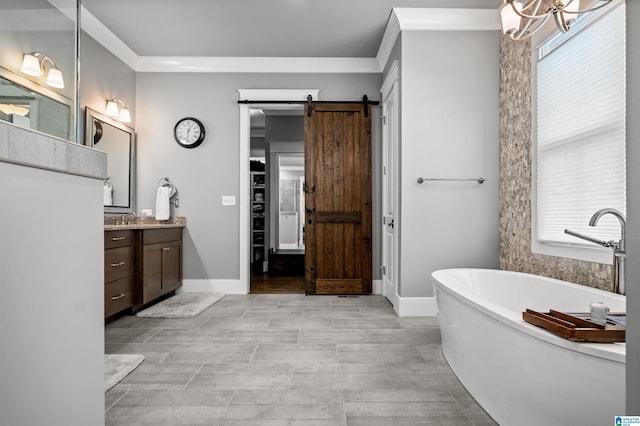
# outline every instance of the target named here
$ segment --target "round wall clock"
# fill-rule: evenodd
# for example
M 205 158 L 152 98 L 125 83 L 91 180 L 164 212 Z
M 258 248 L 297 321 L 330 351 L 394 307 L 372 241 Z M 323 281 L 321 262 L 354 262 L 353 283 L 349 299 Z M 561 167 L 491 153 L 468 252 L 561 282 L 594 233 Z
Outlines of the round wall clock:
M 205 137 L 205 129 L 203 124 L 198 119 L 190 117 L 186 117 L 179 120 L 174 127 L 174 138 L 178 144 L 186 148 L 194 148 L 200 145 L 203 141 Z

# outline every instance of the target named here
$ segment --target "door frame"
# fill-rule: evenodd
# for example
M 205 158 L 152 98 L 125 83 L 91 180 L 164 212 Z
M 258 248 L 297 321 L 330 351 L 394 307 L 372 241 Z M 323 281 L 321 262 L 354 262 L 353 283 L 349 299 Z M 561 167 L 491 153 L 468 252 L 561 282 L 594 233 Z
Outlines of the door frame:
M 261 108 L 268 108 L 273 109 L 278 105 L 257 103 L 255 104 L 239 104 L 239 187 L 237 205 L 239 216 L 239 282 L 244 285 L 246 294 L 250 293 L 250 223 L 251 217 L 250 212 L 251 208 L 250 197 L 249 167 L 250 163 L 250 109 Z M 318 100 L 319 89 L 238 89 L 238 100 L 267 101 L 306 101 L 309 94 L 314 100 Z M 281 109 L 290 109 L 288 105 L 284 104 Z
M 386 284 L 385 273 L 381 274 L 382 288 L 382 293 L 392 304 L 397 311 L 399 302 L 400 268 L 399 241 L 400 237 L 399 208 L 399 181 L 400 177 L 399 170 L 399 145 L 400 141 L 399 132 L 399 61 L 394 60 L 380 90 L 381 94 L 381 104 L 383 111 L 382 138 L 382 154 L 384 166 L 388 150 L 388 139 L 387 126 L 391 124 L 393 128 L 393 162 L 391 170 L 394 174 L 393 181 L 395 195 L 393 204 L 394 220 L 394 228 L 393 247 L 389 248 L 387 244 L 385 217 L 387 199 L 388 195 L 385 182 L 385 173 L 381 174 L 383 179 L 382 188 L 381 213 L 382 224 L 381 222 L 382 267 L 387 267 L 387 274 L 391 270 L 386 263 L 387 254 L 390 249 L 394 252 L 392 256 L 395 261 L 393 283 L 394 290 L 390 290 Z M 388 115 L 385 110 L 385 102 L 391 95 L 394 106 L 392 116 Z

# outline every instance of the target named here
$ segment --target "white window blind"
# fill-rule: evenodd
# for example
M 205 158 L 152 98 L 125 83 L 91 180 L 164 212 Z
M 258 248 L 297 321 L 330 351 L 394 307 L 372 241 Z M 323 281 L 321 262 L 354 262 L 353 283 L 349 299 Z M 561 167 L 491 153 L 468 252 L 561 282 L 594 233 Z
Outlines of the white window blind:
M 589 219 L 598 209 L 615 208 L 626 214 L 625 145 L 625 14 L 624 1 L 620 4 L 561 43 L 553 39 L 540 48 L 536 71 L 536 133 L 535 150 L 536 170 L 535 201 L 536 213 L 535 234 L 538 242 L 545 243 L 587 245 L 591 244 L 565 234 L 563 229 L 568 228 L 603 240 L 620 239 L 620 223 L 610 215 L 604 216 L 595 228 L 588 226 Z

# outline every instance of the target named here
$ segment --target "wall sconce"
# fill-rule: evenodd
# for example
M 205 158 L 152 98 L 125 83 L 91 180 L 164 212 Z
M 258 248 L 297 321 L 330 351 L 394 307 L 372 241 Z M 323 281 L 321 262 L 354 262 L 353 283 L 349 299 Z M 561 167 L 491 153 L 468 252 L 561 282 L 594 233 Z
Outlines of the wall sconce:
M 504 0 L 505 4 L 501 10 L 501 17 L 503 33 L 508 35 L 512 40 L 523 40 L 528 38 L 536 32 L 553 16 L 555 22 L 558 28 L 562 33 L 566 33 L 579 14 L 590 12 L 608 5 L 613 0 L 602 0 L 602 3 L 587 9 L 580 9 L 580 0 L 560 0 L 554 0 L 553 4 L 548 8 L 544 6 L 549 1 L 539 0 L 530 0 L 523 5 L 522 1 L 510 0 Z
M 46 74 L 46 83 L 50 86 L 57 88 L 64 88 L 63 75 L 51 58 L 44 54 L 39 52 L 33 52 L 28 54 L 24 54 L 21 69 L 21 71 L 25 74 L 36 77 L 40 77 Z M 49 63 L 48 67 L 44 66 L 47 62 Z
M 130 113 L 126 106 L 122 100 L 118 98 L 113 98 L 107 101 L 106 110 L 106 114 L 113 117 L 117 117 L 121 121 L 127 123 L 131 122 Z

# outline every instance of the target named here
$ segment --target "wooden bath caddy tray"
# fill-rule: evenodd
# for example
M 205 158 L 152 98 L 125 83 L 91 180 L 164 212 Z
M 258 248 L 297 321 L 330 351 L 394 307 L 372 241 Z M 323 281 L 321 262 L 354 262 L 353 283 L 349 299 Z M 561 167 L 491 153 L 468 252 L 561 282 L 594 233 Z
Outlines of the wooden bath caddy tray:
M 527 309 L 523 314 L 523 320 L 532 324 L 542 327 L 559 336 L 572 341 L 583 342 L 606 343 L 621 342 L 625 342 L 625 325 L 608 321 L 606 325 L 600 325 L 576 316 L 552 310 L 548 313 L 543 313 Z

